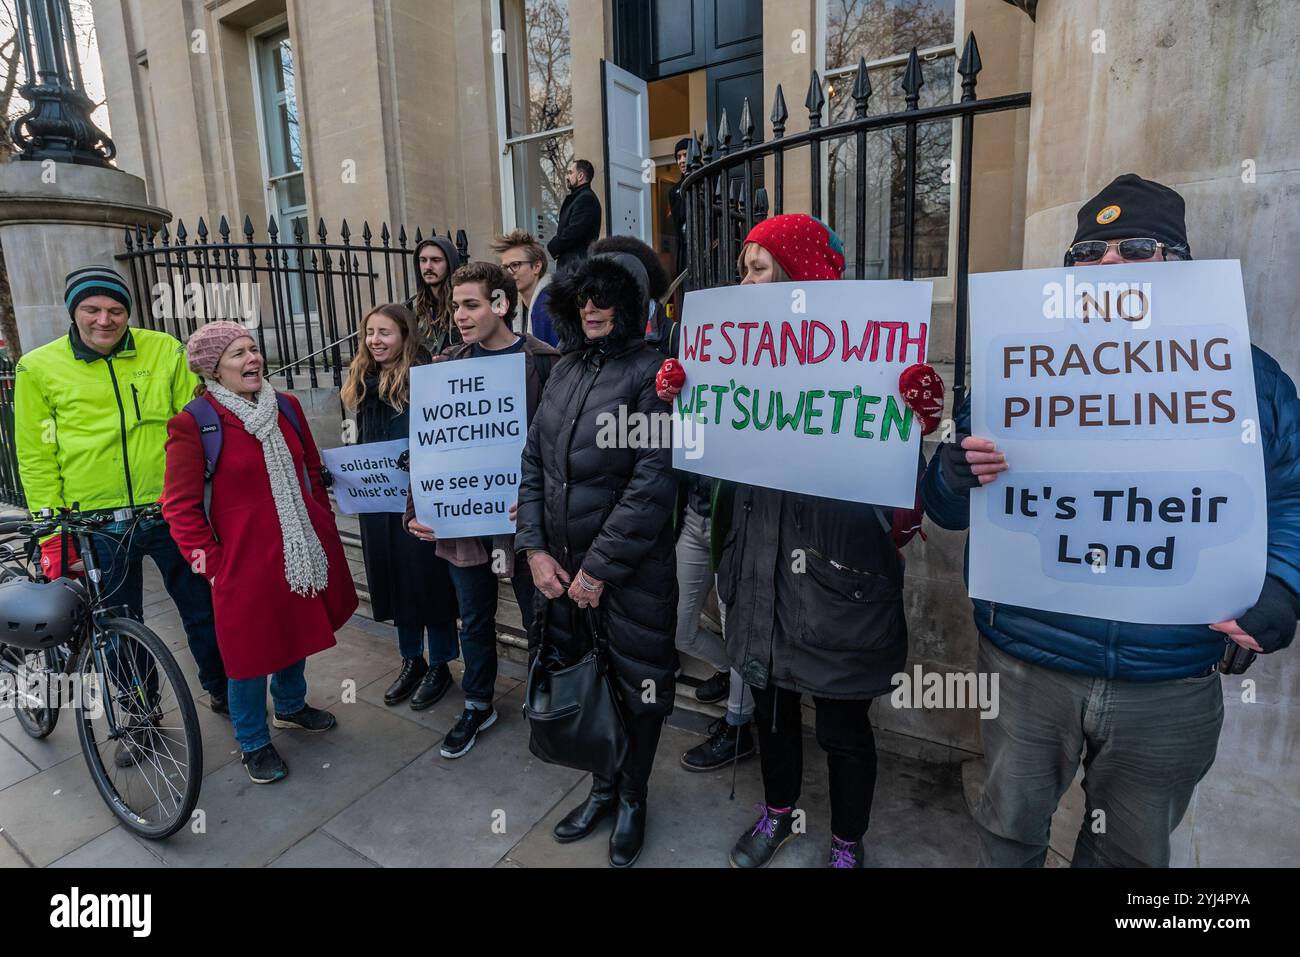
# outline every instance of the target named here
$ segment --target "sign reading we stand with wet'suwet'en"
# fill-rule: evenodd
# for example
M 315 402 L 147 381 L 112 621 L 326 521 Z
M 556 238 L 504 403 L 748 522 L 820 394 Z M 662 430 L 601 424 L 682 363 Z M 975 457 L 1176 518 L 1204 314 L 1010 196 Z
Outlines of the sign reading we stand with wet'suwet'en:
M 993 439 L 1010 466 L 995 482 L 971 493 L 969 586 L 971 597 L 1047 610 L 1141 623 L 1210 623 L 1236 618 L 1257 600 L 1266 570 L 1267 499 L 1250 342 L 1239 262 L 1189 261 L 980 274 L 970 279 L 972 358 L 971 434 Z
M 691 291 L 684 299 L 680 354 L 687 382 L 674 404 L 674 467 L 737 482 L 876 505 L 910 507 L 914 502 L 922 424 L 897 391 L 900 371 L 925 359 L 932 288 L 930 283 L 864 280 L 758 284 Z
M 418 521 L 432 528 L 439 539 L 514 533 L 515 527 L 508 510 L 517 502 L 521 453 L 526 439 L 525 356 L 516 354 L 432 363 L 410 369 L 411 396 L 409 441 L 412 496 Z

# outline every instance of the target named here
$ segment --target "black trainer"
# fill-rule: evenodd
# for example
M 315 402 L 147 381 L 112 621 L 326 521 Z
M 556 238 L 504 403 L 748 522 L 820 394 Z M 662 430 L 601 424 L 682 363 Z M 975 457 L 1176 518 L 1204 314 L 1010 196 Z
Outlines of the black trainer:
M 486 709 L 466 707 L 454 727 L 446 736 L 440 748 L 440 754 L 447 758 L 458 758 L 471 751 L 478 733 L 492 726 L 498 717 L 495 709 L 490 706 Z
M 453 682 L 450 670 L 446 663 L 442 663 L 428 670 L 411 697 L 410 704 L 411 709 L 421 711 L 431 707 L 439 701 L 452 686 Z
M 337 723 L 335 716 L 330 712 L 307 706 L 290 715 L 274 714 L 273 725 L 277 728 L 303 730 L 316 733 L 325 732 L 335 727 Z
M 209 701 L 208 703 L 210 710 L 219 715 L 229 717 L 229 708 L 227 695 L 223 694 L 209 693 Z
M 724 717 L 715 720 L 709 727 L 707 740 L 684 753 L 681 758 L 681 764 L 687 771 L 698 772 L 713 771 L 753 755 L 755 748 L 749 723 L 739 726 L 729 725 Z
M 729 854 L 729 862 L 733 868 L 755 868 L 766 867 L 785 844 L 795 836 L 793 829 L 793 808 L 776 814 L 764 804 L 756 804 L 755 809 L 760 811 L 760 817 L 753 827 L 745 832 L 735 844 Z
M 730 671 L 718 671 L 698 687 L 695 692 L 695 696 L 701 703 L 715 703 L 728 697 L 730 690 Z
M 419 684 L 429 670 L 428 666 L 423 657 L 417 656 L 403 659 L 402 666 L 396 678 L 384 692 L 384 703 L 390 706 L 395 705 L 409 697 Z
M 118 741 L 114 756 L 114 763 L 117 768 L 126 769 L 148 760 L 147 753 L 155 750 L 155 728 L 161 717 L 155 714 L 124 731 Z
M 828 867 L 838 869 L 860 869 L 864 867 L 863 860 L 864 847 L 862 841 L 846 842 L 832 835 L 832 839 Z
M 287 766 L 272 744 L 268 744 L 259 749 L 242 755 L 242 762 L 251 780 L 257 784 L 270 784 L 285 778 L 289 772 Z

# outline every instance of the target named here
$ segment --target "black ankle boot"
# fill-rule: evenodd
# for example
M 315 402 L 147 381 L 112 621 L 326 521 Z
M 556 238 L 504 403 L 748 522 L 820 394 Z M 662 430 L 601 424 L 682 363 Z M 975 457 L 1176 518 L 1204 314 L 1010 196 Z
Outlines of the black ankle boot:
M 423 678 L 428 670 L 428 666 L 423 657 L 403 658 L 402 667 L 397 677 L 384 693 L 384 700 L 387 705 L 395 705 L 409 697 Z
M 633 865 L 639 856 L 643 847 L 647 813 L 646 800 L 644 796 L 636 797 L 620 794 L 617 803 L 615 819 L 609 842 L 609 857 L 611 865 L 618 868 L 625 868 Z
M 593 831 L 596 826 L 612 809 L 615 803 L 613 781 L 594 775 L 591 791 L 586 799 L 562 818 L 556 825 L 553 831 L 556 841 L 560 843 L 569 843 L 585 837 Z

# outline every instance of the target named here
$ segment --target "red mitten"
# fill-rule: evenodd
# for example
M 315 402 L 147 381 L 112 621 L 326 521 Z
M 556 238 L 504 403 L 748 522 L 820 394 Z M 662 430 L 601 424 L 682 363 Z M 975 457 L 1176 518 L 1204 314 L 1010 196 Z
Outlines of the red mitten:
M 945 388 L 944 382 L 935 369 L 926 364 L 918 363 L 907 368 L 899 376 L 899 391 L 906 404 L 922 419 L 923 429 L 922 434 L 927 435 L 936 430 L 940 424 L 944 402 Z
M 48 580 L 53 581 L 59 577 L 74 578 L 79 576 L 79 567 L 80 559 L 74 540 L 69 537 L 67 544 L 68 565 L 65 567 L 62 562 L 62 554 L 61 535 L 56 534 L 47 539 L 42 545 L 40 563 L 42 572 Z
M 656 376 L 656 390 L 659 398 L 663 401 L 669 402 L 681 392 L 685 382 L 685 372 L 679 361 L 673 358 L 668 358 L 663 363 Z

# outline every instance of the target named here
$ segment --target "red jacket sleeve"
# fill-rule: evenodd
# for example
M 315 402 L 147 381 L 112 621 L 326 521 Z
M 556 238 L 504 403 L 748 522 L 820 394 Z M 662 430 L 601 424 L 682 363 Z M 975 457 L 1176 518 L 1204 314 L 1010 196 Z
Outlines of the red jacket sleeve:
M 323 463 L 308 421 L 297 397 L 288 393 L 289 400 L 295 408 L 301 428 L 301 440 L 304 452 L 304 462 L 311 484 L 311 494 L 324 509 L 332 514 L 332 506 L 330 502 L 328 492 L 323 483 L 322 474 Z
M 221 560 L 221 547 L 216 539 L 203 508 L 205 459 L 196 421 L 188 412 L 181 411 L 168 422 L 162 509 L 172 537 L 186 561 L 211 580 L 215 575 Z M 201 556 L 203 567 L 195 566 Z

